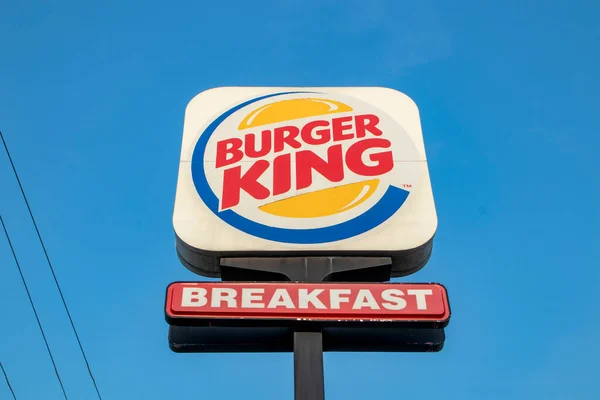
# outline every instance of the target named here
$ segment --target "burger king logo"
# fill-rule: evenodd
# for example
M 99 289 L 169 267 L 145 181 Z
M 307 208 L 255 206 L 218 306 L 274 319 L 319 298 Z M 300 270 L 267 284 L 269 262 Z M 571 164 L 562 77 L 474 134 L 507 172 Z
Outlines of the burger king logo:
M 413 162 L 420 160 L 416 147 L 402 126 L 396 120 L 372 105 L 358 99 L 337 94 L 309 92 L 281 92 L 251 98 L 224 111 L 204 127 L 194 148 L 191 165 L 193 182 L 200 198 L 215 215 L 230 226 L 253 236 L 276 242 L 294 244 L 315 244 L 335 242 L 364 234 L 378 227 L 400 210 L 412 190 L 419 184 L 420 174 Z

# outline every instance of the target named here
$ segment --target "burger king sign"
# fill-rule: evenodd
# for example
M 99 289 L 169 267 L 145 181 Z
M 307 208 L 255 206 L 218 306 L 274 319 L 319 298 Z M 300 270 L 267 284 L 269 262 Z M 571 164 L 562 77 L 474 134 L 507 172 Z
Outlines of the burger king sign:
M 380 88 L 251 88 L 229 87 L 209 90 L 197 95 L 187 106 L 173 221 L 179 256 L 188 267 L 205 275 L 218 275 L 218 258 L 222 256 L 279 255 L 390 255 L 394 261 L 394 275 L 404 275 L 422 267 L 428 259 L 437 222 L 417 107 L 406 95 L 390 89 Z

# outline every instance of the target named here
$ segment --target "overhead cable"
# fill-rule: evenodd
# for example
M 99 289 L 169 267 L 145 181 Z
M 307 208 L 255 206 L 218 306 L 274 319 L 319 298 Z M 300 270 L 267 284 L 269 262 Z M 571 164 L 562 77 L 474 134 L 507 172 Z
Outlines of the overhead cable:
M 24 287 L 32 309 L 34 314 L 43 339 L 52 364 L 59 383 L 63 394 L 65 399 L 68 400 L 68 398 L 62 381 L 59 373 L 51 350 L 47 339 L 34 303 L 17 257 L 11 240 L 2 216 L 0 214 L 0 222 L 2 226 L 15 262 L 17 267 Z
M 74 322 L 68 307 L 53 266 L 51 262 L 50 258 L 30 205 L 19 176 L 3 134 L 0 130 L 0 137 L 4 146 L 7 155 L 15 177 L 27 208 L 41 246 L 55 283 L 74 334 L 83 358 L 97 395 L 98 399 L 102 400 L 102 398 L 96 381 L 92 372 L 91 367 L 85 352 Z

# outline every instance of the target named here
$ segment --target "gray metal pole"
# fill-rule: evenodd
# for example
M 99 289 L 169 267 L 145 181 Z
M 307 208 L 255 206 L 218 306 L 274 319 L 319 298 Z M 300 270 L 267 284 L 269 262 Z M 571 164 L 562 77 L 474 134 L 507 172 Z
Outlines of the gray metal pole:
M 294 332 L 294 374 L 295 400 L 324 400 L 324 380 L 323 357 L 323 344 L 321 330 L 305 332 L 301 331 Z

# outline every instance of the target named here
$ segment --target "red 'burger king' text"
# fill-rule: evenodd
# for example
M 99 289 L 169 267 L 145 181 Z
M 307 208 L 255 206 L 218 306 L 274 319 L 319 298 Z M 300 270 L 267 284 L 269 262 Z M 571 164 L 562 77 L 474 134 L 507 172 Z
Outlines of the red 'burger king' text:
M 292 174 L 296 174 L 295 189 L 300 190 L 310 187 L 313 181 L 313 170 L 331 182 L 342 182 L 348 170 L 360 176 L 370 177 L 382 175 L 390 171 L 394 166 L 390 140 L 380 137 L 384 134 L 378 127 L 379 119 L 374 113 L 334 118 L 330 120 L 323 119 L 310 121 L 301 127 L 290 125 L 279 126 L 272 129 L 263 129 L 260 134 L 260 145 L 256 133 L 247 133 L 242 137 L 234 137 L 218 141 L 216 145 L 216 168 L 225 168 L 223 172 L 223 189 L 220 208 L 225 209 L 239 205 L 241 190 L 258 200 L 263 200 L 269 197 L 287 193 L 292 189 Z M 303 148 L 307 145 L 328 145 L 326 158 L 322 158 L 310 149 Z M 244 157 L 255 159 L 249 169 L 242 173 L 242 165 L 238 164 Z M 268 187 L 257 181 L 266 173 L 272 174 L 272 186 Z M 342 146 L 343 141 L 354 141 L 344 153 Z M 271 162 L 262 158 L 270 154 L 279 154 Z M 368 151 L 371 163 L 365 163 L 362 156 Z

